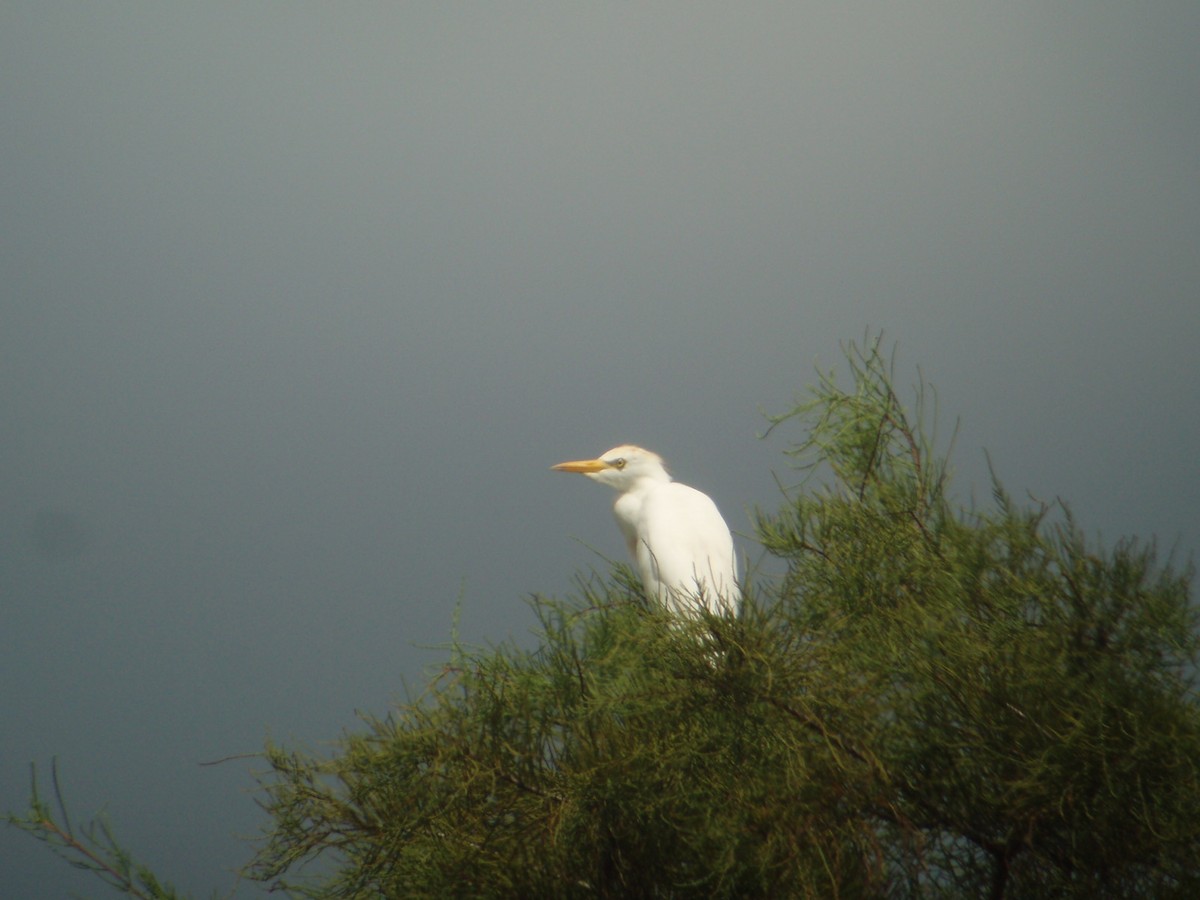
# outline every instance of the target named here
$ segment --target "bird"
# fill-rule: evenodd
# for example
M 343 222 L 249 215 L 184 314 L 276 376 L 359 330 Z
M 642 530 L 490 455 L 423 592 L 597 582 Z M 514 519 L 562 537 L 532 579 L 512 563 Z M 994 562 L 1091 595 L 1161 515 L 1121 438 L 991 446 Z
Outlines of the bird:
M 620 445 L 593 459 L 562 462 L 550 467 L 557 471 L 582 474 L 619 492 L 613 512 L 640 575 L 647 598 L 678 614 L 697 616 L 702 606 L 717 614 L 736 613 L 741 597 L 737 579 L 737 564 L 730 530 L 712 498 L 689 486 L 673 481 L 659 454 L 633 445 Z

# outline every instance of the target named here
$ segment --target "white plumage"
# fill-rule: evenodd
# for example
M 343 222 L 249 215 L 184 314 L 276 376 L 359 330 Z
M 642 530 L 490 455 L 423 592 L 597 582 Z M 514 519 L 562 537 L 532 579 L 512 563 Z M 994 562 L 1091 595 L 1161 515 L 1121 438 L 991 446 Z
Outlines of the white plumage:
M 633 445 L 622 445 L 609 450 L 597 459 L 566 462 L 553 466 L 554 470 L 581 473 L 598 482 L 609 485 L 620 492 L 613 510 L 639 572 L 648 598 L 681 613 L 694 613 L 701 604 L 718 613 L 735 611 L 740 599 L 734 550 L 729 529 L 711 498 L 694 488 L 672 481 L 658 454 Z

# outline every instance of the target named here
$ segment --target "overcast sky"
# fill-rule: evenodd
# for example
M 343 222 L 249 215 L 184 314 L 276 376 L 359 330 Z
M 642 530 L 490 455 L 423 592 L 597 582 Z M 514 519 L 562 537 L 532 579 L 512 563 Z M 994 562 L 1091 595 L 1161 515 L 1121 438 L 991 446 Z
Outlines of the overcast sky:
M 748 509 L 778 504 L 772 473 L 794 432 L 760 442 L 761 410 L 780 411 L 868 327 L 898 344 L 900 382 L 931 381 L 946 424 L 962 419 L 955 458 L 961 492 L 987 498 L 985 448 L 1013 494 L 1067 498 L 1089 534 L 1154 536 L 1185 560 L 1200 547 L 1200 364 L 1200 3 L 1169 2 L 854 3 L 131 3 L 4 0 L 0 31 L 0 808 L 24 806 L 29 762 L 57 760 L 77 817 L 105 808 L 133 852 L 196 897 L 231 888 L 259 823 L 247 762 L 200 768 L 199 762 L 259 749 L 265 738 L 323 746 L 364 711 L 380 713 L 442 655 L 457 597 L 468 640 L 529 639 L 528 593 L 568 593 L 575 573 L 623 553 L 605 489 L 547 467 L 631 441 L 663 453 L 679 478 L 712 494 L 736 531 L 748 532 Z M 12 829 L 0 830 L 0 897 L 106 893 Z

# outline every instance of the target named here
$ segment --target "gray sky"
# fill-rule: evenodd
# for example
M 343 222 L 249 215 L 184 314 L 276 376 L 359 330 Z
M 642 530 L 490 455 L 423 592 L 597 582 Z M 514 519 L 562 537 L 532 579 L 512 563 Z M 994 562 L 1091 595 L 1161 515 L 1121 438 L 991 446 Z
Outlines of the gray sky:
M 961 489 L 987 498 L 983 447 L 1013 494 L 1068 498 L 1089 533 L 1154 536 L 1185 558 L 1198 549 L 1200 263 L 1200 4 L 1180 2 L 666 4 L 126 3 L 7 0 L 0 9 L 0 441 L 0 807 L 24 805 L 29 761 L 56 757 L 79 818 L 104 807 L 135 852 L 188 892 L 230 889 L 259 823 L 246 762 L 202 769 L 198 762 L 259 749 L 265 737 L 321 745 L 355 722 L 355 709 L 379 713 L 440 656 L 458 596 L 466 639 L 525 638 L 533 622 L 522 597 L 570 590 L 573 573 L 622 553 L 606 490 L 547 468 L 630 440 L 662 452 L 680 479 L 711 492 L 736 530 L 748 531 L 747 509 L 774 506 L 784 440 L 759 441 L 760 407 L 778 412 L 869 325 L 898 343 L 901 381 L 923 375 L 938 388 L 944 420 L 962 419 L 955 459 Z M 0 829 L 0 897 L 105 893 L 16 831 Z

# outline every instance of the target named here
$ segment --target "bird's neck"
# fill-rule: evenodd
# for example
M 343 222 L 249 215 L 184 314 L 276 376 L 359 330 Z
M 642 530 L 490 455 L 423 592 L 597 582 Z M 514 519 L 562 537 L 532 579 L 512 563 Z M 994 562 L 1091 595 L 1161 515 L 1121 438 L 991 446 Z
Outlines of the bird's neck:
M 622 491 L 622 495 L 638 495 L 671 482 L 672 478 L 666 472 L 641 475 Z

